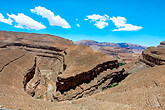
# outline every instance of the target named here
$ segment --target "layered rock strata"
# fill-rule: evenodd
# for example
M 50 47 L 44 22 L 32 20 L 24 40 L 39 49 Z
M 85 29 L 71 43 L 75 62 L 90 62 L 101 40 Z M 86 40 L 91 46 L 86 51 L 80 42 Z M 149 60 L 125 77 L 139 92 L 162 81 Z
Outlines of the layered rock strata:
M 164 65 L 165 63 L 165 48 L 154 47 L 150 47 L 148 48 L 142 52 L 142 55 L 143 59 L 147 62 L 145 63 L 151 66 L 160 65 Z
M 68 90 L 72 88 L 76 88 L 79 85 L 86 82 L 89 82 L 102 72 L 108 70 L 106 69 L 111 69 L 111 70 L 115 68 L 118 68 L 119 66 L 119 64 L 117 60 L 112 61 L 104 62 L 102 64 L 98 64 L 97 66 L 90 70 L 89 71 L 80 73 L 75 75 L 75 76 L 64 78 L 59 76 L 58 78 L 57 76 L 58 81 L 56 82 L 57 90 L 61 91 L 62 92 L 68 91 Z
M 128 71 L 126 71 L 130 73 L 137 72 L 138 72 L 144 69 L 156 66 L 165 65 L 165 41 L 164 41 L 160 43 L 161 44 L 156 47 L 149 47 L 144 50 L 139 58 L 131 63 L 123 67 L 128 68 Z M 129 69 L 128 67 L 129 65 Z
M 120 70 L 120 71 L 117 69 L 112 69 L 114 70 L 109 70 L 101 72 L 99 75 L 92 80 L 89 80 L 91 81 L 87 83 L 83 83 L 79 85 L 78 85 L 73 89 L 68 90 L 70 91 L 61 92 L 63 93 L 59 92 L 56 92 L 56 94 L 54 94 L 53 98 L 58 101 L 70 100 L 77 99 L 84 97 L 86 97 L 96 93 L 98 93 L 106 89 L 112 84 L 116 82 L 119 82 L 125 78 L 128 74 L 124 74 L 125 70 Z
M 32 96 L 34 96 L 35 95 L 37 91 L 36 90 L 37 86 L 42 82 L 45 82 L 45 80 L 41 74 L 41 72 L 39 71 L 46 70 L 52 70 L 53 72 L 54 73 L 50 76 L 52 80 L 56 81 L 56 78 L 59 73 L 63 72 L 66 67 L 65 64 L 64 54 L 65 56 L 66 52 L 55 47 L 54 47 L 35 45 L 20 43 L 6 43 L 5 45 L 1 45 L 1 47 L 0 48 L 5 49 L 11 49 L 16 50 L 14 49 L 19 49 L 26 52 L 31 53 L 31 55 L 35 56 L 35 58 L 33 64 L 34 64 L 31 69 L 29 69 L 27 73 L 23 73 L 25 74 L 23 79 L 23 83 L 24 89 L 26 92 Z M 44 85 L 43 84 L 46 86 L 48 84 L 44 83 L 40 85 Z
M 88 95 L 92 95 L 92 94 L 102 90 L 108 86 L 112 80 L 114 80 L 113 74 L 120 76 L 120 75 L 116 73 L 124 73 L 117 69 L 115 69 L 119 67 L 119 62 L 112 57 L 108 55 L 93 51 L 93 50 L 86 46 L 80 46 L 74 45 L 71 41 L 55 36 L 48 35 L 32 34 L 26 33 L 6 32 L 1 31 L 0 34 L 0 48 L 2 51 L 9 50 L 13 51 L 18 50 L 24 53 L 23 55 L 18 52 L 18 58 L 22 57 L 26 54 L 33 59 L 31 62 L 31 67 L 23 73 L 20 71 L 22 75 L 22 88 L 29 94 L 33 97 L 46 99 L 50 101 L 56 100 L 59 101 L 75 99 Z M 8 65 L 8 63 L 3 65 L 1 71 Z M 70 95 L 64 95 L 66 94 L 70 94 L 71 90 L 75 93 Z M 14 63 L 17 59 L 17 58 L 15 59 L 9 61 Z M 20 64 L 19 68 L 23 68 Z M 25 64 L 27 59 L 25 59 Z M 119 79 L 122 77 L 117 77 Z M 86 90 L 85 88 L 84 84 L 86 86 Z M 82 91 L 80 91 L 80 87 Z

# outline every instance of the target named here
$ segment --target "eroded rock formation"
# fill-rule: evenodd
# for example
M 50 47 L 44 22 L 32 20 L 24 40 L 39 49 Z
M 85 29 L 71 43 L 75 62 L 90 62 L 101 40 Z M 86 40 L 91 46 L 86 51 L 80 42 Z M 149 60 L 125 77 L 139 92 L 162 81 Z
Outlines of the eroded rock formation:
M 165 48 L 155 47 L 150 47 L 148 48 L 142 52 L 143 61 L 144 60 L 147 62 L 145 63 L 151 66 L 160 65 L 164 65 L 165 63 Z
M 144 50 L 139 58 L 130 64 L 128 64 L 129 66 L 128 72 L 137 72 L 142 70 L 148 68 L 156 66 L 164 65 L 165 63 L 165 50 L 164 43 L 165 41 L 164 41 L 160 43 L 161 44 L 156 47 L 149 47 Z
M 111 69 L 111 70 L 115 68 L 118 68 L 119 66 L 118 61 L 116 60 L 112 61 L 104 62 L 102 64 L 98 64 L 97 66 L 92 69 L 88 71 L 77 74 L 75 76 L 71 76 L 71 77 L 64 78 L 60 76 L 57 77 L 58 81 L 56 82 L 57 90 L 60 90 L 62 92 L 67 91 L 72 88 L 75 88 L 81 84 L 87 82 L 89 82 L 95 78 L 93 77 L 97 77 L 97 74 L 98 76 L 101 72 L 106 71 L 108 70 L 106 69 Z
M 0 32 L 1 37 L 0 46 L 1 51 L 7 50 L 9 49 L 13 51 L 16 49 L 24 52 L 29 54 L 33 58 L 32 65 L 26 72 L 21 75 L 23 75 L 22 80 L 23 87 L 26 92 L 32 96 L 38 98 L 44 98 L 50 101 L 56 100 L 61 101 L 75 99 L 82 97 L 86 95 L 93 94 L 104 89 L 110 85 L 110 81 L 114 79 L 113 75 L 120 76 L 117 72 L 123 75 L 124 71 L 116 70 L 119 66 L 118 61 L 114 59 L 110 56 L 98 52 L 94 52 L 93 50 L 86 46 L 79 46 L 75 45 L 70 41 L 59 37 L 48 35 L 31 34 L 27 33 L 5 32 Z M 84 83 L 87 86 L 84 89 Z M 18 59 L 16 59 L 10 61 L 12 62 Z M 107 85 L 103 83 L 107 81 Z M 74 94 L 70 94 L 71 90 Z M 71 95 L 64 95 L 69 94 Z

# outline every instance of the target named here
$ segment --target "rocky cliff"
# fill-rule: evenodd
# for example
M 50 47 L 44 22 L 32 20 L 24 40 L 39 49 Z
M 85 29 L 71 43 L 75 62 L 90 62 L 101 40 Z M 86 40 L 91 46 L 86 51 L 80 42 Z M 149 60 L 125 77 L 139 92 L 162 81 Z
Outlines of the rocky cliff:
M 142 52 L 142 57 L 143 57 L 142 61 L 143 61 L 147 64 L 151 66 L 162 65 L 164 65 L 165 63 L 165 51 L 164 42 L 161 42 L 159 46 L 155 47 L 149 47 Z
M 131 67 L 128 67 L 133 69 L 129 69 L 130 71 L 128 72 L 133 72 L 140 71 L 144 69 L 156 66 L 163 65 L 165 64 L 165 51 L 164 42 L 161 42 L 160 45 L 159 45 L 156 47 L 149 47 L 144 50 L 141 55 L 138 59 L 131 63 L 132 65 L 133 66 L 129 65 Z

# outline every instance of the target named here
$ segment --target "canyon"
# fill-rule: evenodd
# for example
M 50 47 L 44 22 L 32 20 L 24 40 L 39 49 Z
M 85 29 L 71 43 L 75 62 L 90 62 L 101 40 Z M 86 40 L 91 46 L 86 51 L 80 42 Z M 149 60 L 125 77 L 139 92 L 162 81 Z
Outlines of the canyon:
M 156 47 L 149 47 L 144 50 L 136 60 L 134 60 L 122 66 L 121 67 L 120 62 L 115 57 L 102 52 L 95 51 L 88 46 L 84 45 L 75 45 L 72 41 L 56 36 L 45 34 L 0 31 L 0 104 L 7 108 L 14 109 L 52 109 L 71 109 L 75 110 L 82 109 L 93 109 L 97 110 L 104 109 L 131 109 L 129 110 L 138 109 L 165 109 L 164 92 L 165 82 L 164 77 L 165 65 L 165 41 L 160 43 L 160 45 Z M 125 48 L 121 51 L 131 53 L 133 52 L 131 50 Z M 105 50 L 108 47 L 104 47 Z
M 86 46 L 79 46 L 75 45 L 70 41 L 59 37 L 47 35 L 42 35 L 25 33 L 9 32 L 1 32 L 1 39 L 0 48 L 1 53 L 7 57 L 7 61 L 4 60 L 1 70 L 2 74 L 5 68 L 19 60 L 20 58 L 24 58 L 23 56 L 27 55 L 32 58 L 31 64 L 24 67 L 18 64 L 19 66 L 19 73 L 22 74 L 22 80 L 23 87 L 25 92 L 33 97 L 38 98 L 44 99 L 50 101 L 60 101 L 76 99 L 96 93 L 102 90 L 110 85 L 114 75 L 122 74 L 120 75 L 125 77 L 124 69 L 119 70 L 119 64 L 117 60 L 108 55 L 97 52 L 93 52 L 93 50 Z M 14 59 L 11 57 L 15 55 L 15 57 L 20 56 L 20 57 Z M 110 83 L 102 84 L 106 81 Z M 26 69 L 20 69 L 26 67 Z M 3 55 L 2 58 L 2 63 L 3 61 Z M 45 41 L 42 39 L 46 39 Z M 27 59 L 23 59 L 26 61 Z

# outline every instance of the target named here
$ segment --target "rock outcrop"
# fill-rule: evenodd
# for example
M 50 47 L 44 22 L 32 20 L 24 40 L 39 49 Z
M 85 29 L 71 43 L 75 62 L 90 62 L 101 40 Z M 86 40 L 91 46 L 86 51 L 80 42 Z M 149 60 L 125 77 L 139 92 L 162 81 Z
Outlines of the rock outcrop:
M 81 84 L 77 83 L 78 84 L 80 85 L 75 86 L 75 88 L 73 89 L 68 90 L 70 91 L 66 91 L 61 93 L 57 92 L 54 97 L 54 99 L 56 99 L 58 101 L 70 100 L 77 99 L 84 97 L 86 97 L 96 93 L 98 93 L 106 89 L 111 85 L 116 82 L 120 82 L 122 80 L 126 77 L 127 77 L 128 74 L 123 74 L 125 70 L 124 69 L 119 71 L 120 70 L 114 69 L 112 70 L 108 70 L 100 73 L 97 77 L 92 80 L 89 80 L 88 83 L 83 83 Z M 68 85 L 65 81 L 64 84 Z M 76 80 L 75 82 L 71 82 L 76 84 L 76 83 Z M 65 89 L 65 85 L 63 85 Z M 67 82 L 70 83 L 70 81 Z
M 162 41 L 158 47 L 149 47 L 142 52 L 143 61 L 147 64 L 151 66 L 160 65 L 164 65 L 165 63 L 165 49 L 164 44 Z
M 128 72 L 135 72 L 140 71 L 144 69 L 156 66 L 164 65 L 165 63 L 165 51 L 164 42 L 161 42 L 160 45 L 159 45 L 156 47 L 149 47 L 144 50 L 139 58 L 130 64 L 128 64 L 129 66 Z
M 163 48 L 149 47 L 151 48 L 147 48 L 144 52 L 143 50 L 142 56 L 145 61 L 146 59 L 146 64 L 150 65 L 151 66 L 160 65 L 164 65 L 165 63 L 165 47 L 163 50 Z
M 165 48 L 165 41 L 163 41 L 163 43 L 162 41 L 158 47 L 160 47 L 161 49 L 161 47 L 164 48 Z
M 97 74 L 98 76 L 101 72 L 106 71 L 108 70 L 106 69 L 111 69 L 111 70 L 115 68 L 118 68 L 119 66 L 118 62 L 117 61 L 116 59 L 115 61 L 111 61 L 103 62 L 102 64 L 98 64 L 97 66 L 88 71 L 77 74 L 75 76 L 71 76 L 66 78 L 67 77 L 62 78 L 64 77 L 61 77 L 66 75 L 64 74 L 61 76 L 59 76 L 57 77 L 58 81 L 56 82 L 57 90 L 60 90 L 62 92 L 67 91 L 72 88 L 75 88 L 81 84 L 87 82 L 89 82 L 95 78 L 93 77 L 97 77 Z

